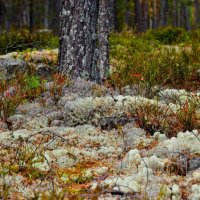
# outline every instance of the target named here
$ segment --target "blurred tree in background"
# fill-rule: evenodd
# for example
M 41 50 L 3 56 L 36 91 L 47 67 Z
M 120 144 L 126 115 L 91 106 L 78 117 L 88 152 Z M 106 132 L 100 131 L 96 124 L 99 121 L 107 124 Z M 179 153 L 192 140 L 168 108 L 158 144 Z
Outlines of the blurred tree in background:
M 59 31 L 59 18 L 60 0 L 0 0 L 0 32 L 5 31 L 3 30 L 9 31 L 15 29 L 20 29 L 27 28 L 35 30 L 40 29 L 50 29 L 56 32 L 57 34 Z
M 128 29 L 133 29 L 138 31 L 136 32 L 143 32 L 149 29 L 154 29 L 170 25 L 176 27 L 181 27 L 187 30 L 195 29 L 200 26 L 200 0 L 108 0 L 108 4 L 111 10 L 112 15 L 110 17 L 110 28 L 116 31 L 120 31 Z M 29 28 L 30 30 L 47 29 L 53 30 L 54 33 L 58 34 L 59 30 L 59 18 L 60 0 L 0 0 L 0 32 L 5 31 L 3 30 L 9 31 L 15 29 Z

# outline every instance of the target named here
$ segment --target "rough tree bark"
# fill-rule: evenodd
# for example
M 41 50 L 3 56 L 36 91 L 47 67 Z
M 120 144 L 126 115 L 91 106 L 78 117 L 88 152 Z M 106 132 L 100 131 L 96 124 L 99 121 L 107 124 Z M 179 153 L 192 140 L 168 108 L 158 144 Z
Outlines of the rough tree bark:
M 98 38 L 97 31 L 99 3 L 98 0 L 62 0 L 61 5 L 61 15 L 60 13 L 61 21 L 60 41 L 59 58 L 59 66 L 58 71 L 63 74 L 68 74 L 75 78 L 80 77 L 85 79 L 99 82 L 99 71 L 97 65 L 97 61 L 98 53 L 97 46 Z
M 99 53 L 99 60 L 98 67 L 99 71 L 98 74 L 99 78 L 98 78 L 100 83 L 107 75 L 109 71 L 109 38 L 108 38 L 110 30 L 110 19 L 111 13 L 110 4 L 109 0 L 100 0 L 99 5 L 99 16 L 98 23 L 99 27 L 98 32 Z

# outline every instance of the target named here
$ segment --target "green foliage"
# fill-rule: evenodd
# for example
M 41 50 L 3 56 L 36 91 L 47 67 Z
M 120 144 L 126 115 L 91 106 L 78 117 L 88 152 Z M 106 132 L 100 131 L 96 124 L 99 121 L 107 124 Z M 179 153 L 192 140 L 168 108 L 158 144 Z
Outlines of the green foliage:
M 21 87 L 19 85 L 18 80 L 10 81 L 0 80 L 0 119 L 4 120 L 2 121 L 7 121 L 8 117 L 14 113 L 16 109 L 22 101 L 23 100 Z
M 149 40 L 156 40 L 158 41 L 162 44 L 175 44 L 184 42 L 190 39 L 190 34 L 182 28 L 177 28 L 170 26 L 162 28 L 161 28 L 154 30 L 149 30 L 144 34 L 144 38 L 148 39 Z
M 121 31 L 134 26 L 134 20 L 132 20 L 134 17 L 134 12 L 133 14 L 134 6 L 134 2 L 132 1 L 128 1 L 125 3 L 124 4 L 124 0 L 116 0 L 115 3 L 115 7 L 116 21 L 115 23 L 117 31 Z
M 26 76 L 24 80 L 26 85 L 27 85 L 28 89 L 31 89 L 29 90 L 34 89 L 35 89 L 39 88 L 40 84 L 40 77 L 38 76 L 29 76 L 31 77 L 27 76 Z
M 154 41 L 145 40 L 137 37 L 133 33 L 129 32 L 127 33 L 117 34 L 113 34 L 110 40 L 111 46 L 110 52 L 111 56 L 110 61 L 111 59 L 112 72 L 110 75 L 109 80 L 110 84 L 119 89 L 127 85 L 137 85 L 144 89 L 147 97 L 153 97 L 157 90 L 157 86 L 167 86 L 177 88 L 184 88 L 188 90 L 192 90 L 198 87 L 198 79 L 196 71 L 200 68 L 200 49 L 198 43 L 194 42 L 186 46 L 182 45 L 167 46 L 159 45 Z
M 178 132 L 183 131 L 187 131 L 198 130 L 200 127 L 200 117 L 199 113 L 200 109 L 200 98 L 196 96 L 192 95 L 184 96 L 180 95 L 175 97 L 176 109 L 172 108 L 169 104 L 170 103 L 162 104 L 159 103 L 159 96 L 157 96 L 155 101 L 148 101 L 142 102 L 136 101 L 135 104 L 132 104 L 132 112 L 131 114 L 135 116 L 136 120 L 136 124 L 142 129 L 146 130 L 147 134 L 153 135 L 157 131 L 161 133 L 165 134 L 169 137 L 176 137 Z
M 28 30 L 25 29 L 20 31 L 12 31 L 8 33 L 7 32 L 3 32 L 0 36 L 0 54 L 4 54 L 15 51 L 21 51 L 25 50 L 29 48 L 31 49 L 36 48 L 34 49 L 53 48 L 58 48 L 58 37 L 56 37 L 50 32 L 36 32 L 32 34 L 30 34 Z
M 3 121 L 7 121 L 8 117 L 15 113 L 16 108 L 26 99 L 33 99 L 39 96 L 44 90 L 44 81 L 43 81 L 37 76 L 30 76 L 18 73 L 17 75 L 16 73 L 16 78 L 13 80 L 5 80 L 1 79 L 0 82 L 0 117 Z
M 153 48 L 157 46 L 155 43 L 153 44 L 149 41 L 138 37 L 131 31 L 125 31 L 121 33 L 112 33 L 110 39 L 110 45 L 111 57 L 117 55 L 117 54 L 121 54 L 121 56 L 123 56 L 125 52 L 124 51 L 131 54 L 137 52 L 149 52 L 153 50 Z
M 185 103 L 180 105 L 180 108 L 177 113 L 176 118 L 179 123 L 180 124 L 182 125 L 182 129 L 183 131 L 187 131 L 187 130 L 191 131 L 195 129 L 199 129 L 200 127 L 200 113 L 199 115 L 200 107 L 200 98 L 198 98 L 194 96 L 194 97 L 188 99 Z

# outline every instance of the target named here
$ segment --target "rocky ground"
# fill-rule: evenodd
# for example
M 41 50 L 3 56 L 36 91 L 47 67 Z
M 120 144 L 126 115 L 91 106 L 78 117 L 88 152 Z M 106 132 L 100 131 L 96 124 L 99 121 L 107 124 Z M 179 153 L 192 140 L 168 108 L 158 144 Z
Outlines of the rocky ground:
M 55 71 L 57 63 L 58 51 L 56 48 L 55 50 L 51 50 L 33 51 L 21 52 L 23 53 L 15 52 L 9 53 L 5 55 L 0 55 L 0 78 L 12 78 L 15 73 L 18 72 L 22 72 L 33 71 L 37 74 L 44 77 L 48 77 L 50 75 Z
M 111 199 L 115 200 L 122 199 L 181 199 L 200 200 L 200 134 L 198 130 L 179 132 L 176 137 L 169 138 L 157 130 L 150 136 L 144 129 L 138 128 L 137 117 L 133 115 L 136 107 L 146 104 L 158 105 L 162 108 L 167 106 L 176 113 L 178 107 L 173 100 L 176 95 L 182 103 L 189 98 L 185 90 L 174 90 L 168 89 L 159 93 L 159 100 L 154 100 L 135 95 L 135 91 L 130 88 L 126 88 L 124 95 L 119 95 L 119 93 L 83 80 L 78 79 L 63 88 L 63 95 L 56 99 L 52 98 L 49 91 L 53 83 L 46 83 L 46 92 L 33 101 L 22 104 L 17 109 L 15 115 L 9 117 L 10 127 L 5 122 L 0 122 L 0 193 L 3 199 L 45 199 L 80 199 Z M 194 98 L 199 98 L 200 94 L 197 90 Z

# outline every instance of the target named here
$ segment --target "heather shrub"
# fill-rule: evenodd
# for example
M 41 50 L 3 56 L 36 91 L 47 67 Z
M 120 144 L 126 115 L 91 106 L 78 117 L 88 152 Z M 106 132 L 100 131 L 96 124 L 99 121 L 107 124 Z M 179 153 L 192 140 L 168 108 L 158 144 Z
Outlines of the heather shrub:
M 117 38 L 111 42 L 111 72 L 109 79 L 110 84 L 119 89 L 127 85 L 133 86 L 138 85 L 142 89 L 146 96 L 150 97 L 154 96 L 157 89 L 154 88 L 167 86 L 177 88 L 184 88 L 188 90 L 194 90 L 198 88 L 199 80 L 196 72 L 200 67 L 199 62 L 200 64 L 199 56 L 200 58 L 200 49 L 198 43 L 194 42 L 188 46 L 156 46 L 155 44 L 151 44 L 147 42 L 144 42 L 144 47 L 140 47 L 140 42 L 143 43 L 141 39 L 138 39 L 133 35 L 132 41 L 126 38 L 127 37 L 132 37 L 129 35 L 125 37 L 123 35 L 118 34 Z M 132 44 L 138 44 L 135 46 Z

